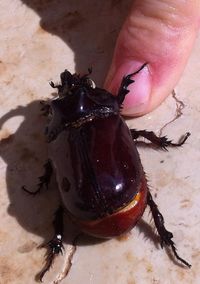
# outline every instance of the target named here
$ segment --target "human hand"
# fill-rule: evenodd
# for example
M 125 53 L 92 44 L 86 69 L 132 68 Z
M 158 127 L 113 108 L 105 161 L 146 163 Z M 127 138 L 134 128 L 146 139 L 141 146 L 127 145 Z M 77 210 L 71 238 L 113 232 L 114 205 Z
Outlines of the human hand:
M 111 66 L 106 80 L 105 87 L 113 93 L 117 93 L 122 77 L 137 70 L 143 64 L 147 62 L 148 64 L 138 75 L 134 76 L 135 83 L 129 86 L 130 93 L 125 98 L 123 112 L 124 115 L 135 116 L 142 115 L 149 112 L 158 106 L 171 92 L 180 78 L 188 59 L 195 41 L 200 25 L 200 2 L 197 0 L 186 1 L 158 0 L 134 0 L 130 13 L 123 26 L 118 38 Z

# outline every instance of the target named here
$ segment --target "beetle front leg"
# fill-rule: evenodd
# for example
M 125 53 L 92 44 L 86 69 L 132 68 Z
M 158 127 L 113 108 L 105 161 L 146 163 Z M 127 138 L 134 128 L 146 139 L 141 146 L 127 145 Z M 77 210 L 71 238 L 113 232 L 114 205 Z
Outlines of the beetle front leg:
M 63 245 L 62 241 L 63 239 L 63 208 L 61 207 L 59 207 L 55 213 L 55 218 L 53 222 L 54 232 L 54 236 L 52 240 L 47 243 L 48 250 L 46 256 L 46 264 L 42 271 L 39 273 L 38 277 L 41 282 L 46 272 L 49 270 L 53 263 L 56 256 L 60 253 L 62 254 L 63 248 L 64 248 Z
M 135 81 L 131 79 L 131 77 L 139 73 L 147 64 L 148 63 L 144 63 L 139 69 L 134 72 L 123 77 L 119 90 L 117 95 L 117 99 L 120 106 L 122 104 L 124 100 L 126 95 L 129 93 L 128 86 L 134 82 Z
M 171 139 L 170 141 L 166 136 L 158 137 L 155 133 L 151 131 L 141 130 L 130 129 L 132 138 L 135 140 L 136 140 L 140 137 L 142 137 L 148 140 L 155 145 L 165 150 L 170 146 L 174 147 L 178 147 L 183 145 L 190 135 L 190 133 L 188 132 L 184 135 L 180 141 L 181 142 L 176 143 L 173 143 Z
M 33 192 L 28 190 L 25 186 L 22 186 L 22 189 L 26 192 L 32 195 L 35 195 L 41 191 L 41 189 L 45 186 L 47 190 L 51 179 L 51 178 L 53 171 L 52 165 L 50 160 L 46 160 L 48 161 L 44 164 L 44 170 L 45 168 L 44 174 L 38 178 L 39 180 L 39 182 L 37 186 L 37 190 Z
M 174 243 L 172 239 L 173 238 L 173 234 L 165 228 L 163 215 L 160 212 L 155 202 L 154 201 L 150 192 L 148 192 L 147 199 L 147 204 L 149 205 L 155 224 L 157 231 L 160 237 L 161 248 L 162 246 L 162 249 L 164 245 L 171 247 L 172 251 L 177 259 L 185 265 L 190 268 L 191 266 L 190 264 L 179 256 L 176 250 L 175 244 Z

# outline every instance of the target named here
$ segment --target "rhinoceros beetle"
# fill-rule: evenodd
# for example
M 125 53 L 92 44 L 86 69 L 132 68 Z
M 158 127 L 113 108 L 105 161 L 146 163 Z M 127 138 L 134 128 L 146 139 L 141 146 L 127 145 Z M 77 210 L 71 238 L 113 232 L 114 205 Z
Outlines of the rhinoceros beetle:
M 183 145 L 190 134 L 186 133 L 179 143 L 174 143 L 165 137 L 158 137 L 152 132 L 144 130 L 140 131 L 128 128 L 120 113 L 122 108 L 125 97 L 129 91 L 128 86 L 135 81 L 131 79 L 144 68 L 148 68 L 146 62 L 135 72 L 123 77 L 117 96 L 113 95 L 104 89 L 96 87 L 90 77 L 91 70 L 85 75 L 72 74 L 66 70 L 60 75 L 61 83 L 57 85 L 50 81 L 50 85 L 58 90 L 58 97 L 52 100 L 50 104 L 43 107 L 50 117 L 50 122 L 46 130 L 46 135 L 50 150 L 51 157 L 44 166 L 45 170 L 44 175 L 40 177 L 37 191 L 31 192 L 24 187 L 25 191 L 34 194 L 38 193 L 44 185 L 48 187 L 52 173 L 52 162 L 56 172 L 62 203 L 61 207 L 56 211 L 54 223 L 55 234 L 53 238 L 48 244 L 50 255 L 46 266 L 41 273 L 40 280 L 52 264 L 54 257 L 62 251 L 63 229 L 63 211 L 67 212 L 73 222 L 85 233 L 100 238 L 110 238 L 118 236 L 132 229 L 141 217 L 147 205 L 150 207 L 158 234 L 160 237 L 161 247 L 166 246 L 170 247 L 176 259 L 188 267 L 192 266 L 178 255 L 173 239 L 173 234 L 165 228 L 164 219 L 157 206 L 149 190 L 144 170 L 135 143 L 139 137 L 143 137 L 164 150 L 169 146 L 177 147 Z

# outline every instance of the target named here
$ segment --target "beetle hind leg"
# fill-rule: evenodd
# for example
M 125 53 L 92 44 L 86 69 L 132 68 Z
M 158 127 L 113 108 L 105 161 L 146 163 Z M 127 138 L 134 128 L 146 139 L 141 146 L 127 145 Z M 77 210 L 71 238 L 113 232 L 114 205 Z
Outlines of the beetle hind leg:
M 55 217 L 53 222 L 54 232 L 54 237 L 45 245 L 40 246 L 40 247 L 47 246 L 46 262 L 44 268 L 40 271 L 36 277 L 36 280 L 38 280 L 42 282 L 44 276 L 49 270 L 52 266 L 56 257 L 60 254 L 63 254 L 64 247 L 63 244 L 63 217 L 64 211 L 62 207 L 60 206 L 55 213 Z M 63 271 L 59 274 L 57 278 L 53 283 L 60 283 L 60 281 L 66 277 L 70 270 L 72 265 L 72 259 L 76 251 L 76 244 L 80 235 L 79 233 L 74 239 L 70 248 Z
M 44 186 L 45 186 L 47 190 L 51 179 L 51 178 L 53 171 L 52 164 L 51 166 L 51 162 L 52 161 L 48 160 L 47 161 L 44 165 L 44 170 L 45 168 L 44 174 L 38 178 L 39 180 L 39 182 L 37 186 L 37 190 L 33 192 L 28 190 L 25 186 L 22 186 L 22 189 L 26 192 L 32 195 L 35 195 L 39 193 Z
M 132 138 L 135 140 L 136 140 L 140 137 L 142 137 L 148 140 L 155 145 L 165 150 L 167 150 L 167 147 L 171 146 L 174 147 L 178 147 L 183 145 L 190 135 L 190 133 L 188 132 L 181 138 L 179 142 L 175 143 L 174 143 L 165 136 L 159 137 L 152 131 L 140 130 L 130 129 Z
M 55 217 L 53 222 L 54 232 L 54 237 L 44 246 L 47 246 L 48 250 L 46 256 L 46 262 L 45 266 L 42 270 L 37 276 L 36 278 L 38 278 L 42 283 L 42 280 L 47 271 L 48 272 L 52 265 L 54 261 L 56 256 L 60 253 L 62 254 L 64 248 L 63 245 L 62 241 L 63 239 L 63 211 L 62 207 L 59 207 L 55 213 Z
M 164 223 L 164 219 L 157 206 L 152 197 L 151 193 L 149 192 L 148 191 L 147 199 L 147 203 L 149 206 L 152 213 L 156 228 L 160 237 L 161 247 L 163 248 L 164 245 L 170 247 L 176 258 L 178 260 L 186 266 L 190 268 L 191 266 L 189 263 L 179 256 L 176 249 L 175 244 L 172 239 L 173 238 L 173 234 L 165 228 Z

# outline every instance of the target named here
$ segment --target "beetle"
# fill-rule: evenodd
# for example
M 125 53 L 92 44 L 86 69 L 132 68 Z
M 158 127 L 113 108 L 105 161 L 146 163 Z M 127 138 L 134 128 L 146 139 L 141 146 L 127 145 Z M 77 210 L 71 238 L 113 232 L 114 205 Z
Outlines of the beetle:
M 61 83 L 57 85 L 50 81 L 50 85 L 58 90 L 58 97 L 52 100 L 50 105 L 44 105 L 43 110 L 50 115 L 50 122 L 45 131 L 50 151 L 50 158 L 44 166 L 46 172 L 40 177 L 37 191 L 31 192 L 24 187 L 25 191 L 34 194 L 38 193 L 44 185 L 48 187 L 52 173 L 52 162 L 55 169 L 62 202 L 62 206 L 56 211 L 54 223 L 55 234 L 53 238 L 48 244 L 50 255 L 47 265 L 40 275 L 40 280 L 50 267 L 55 256 L 62 251 L 63 231 L 63 212 L 65 211 L 83 232 L 99 238 L 110 238 L 118 236 L 132 229 L 141 217 L 147 205 L 150 207 L 157 231 L 160 237 L 161 247 L 166 246 L 170 247 L 176 259 L 189 268 L 191 265 L 178 255 L 173 239 L 173 234 L 166 229 L 163 218 L 149 190 L 144 170 L 136 146 L 136 142 L 139 137 L 143 137 L 164 150 L 169 146 L 176 147 L 183 145 L 191 133 L 186 133 L 180 142 L 174 143 L 166 137 L 158 137 L 152 131 L 129 129 L 121 115 L 124 100 L 129 91 L 128 86 L 134 82 L 133 77 L 144 68 L 148 68 L 148 64 L 144 63 L 138 70 L 133 73 L 123 77 L 118 93 L 114 96 L 109 92 L 101 88 L 96 87 L 90 78 L 91 70 L 85 75 L 72 74 L 66 69 L 60 76 Z

